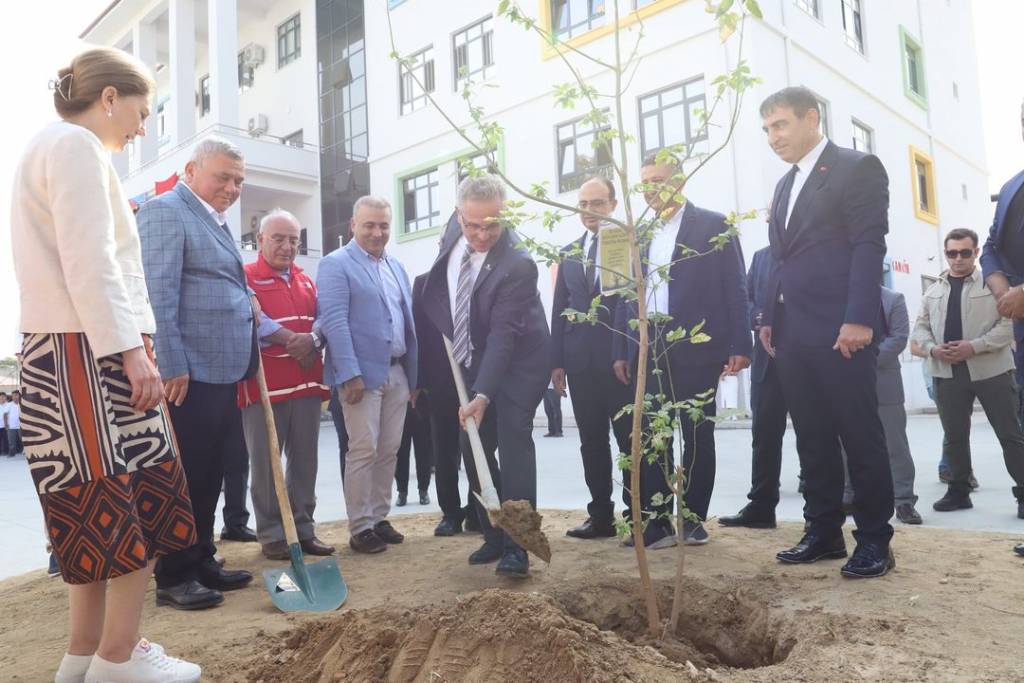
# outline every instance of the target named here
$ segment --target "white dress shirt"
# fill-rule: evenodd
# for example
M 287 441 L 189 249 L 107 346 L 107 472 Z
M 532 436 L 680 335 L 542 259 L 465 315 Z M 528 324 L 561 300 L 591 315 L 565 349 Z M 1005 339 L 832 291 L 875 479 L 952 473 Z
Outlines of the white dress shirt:
M 356 245 L 368 261 L 371 268 L 376 268 L 383 287 L 383 292 L 391 318 L 392 335 L 391 342 L 391 355 L 395 358 L 400 358 L 406 354 L 405 315 L 403 305 L 403 294 L 397 278 L 390 264 L 388 255 L 384 253 L 380 258 L 375 257 L 357 244 Z
M 786 225 L 788 228 L 788 223 L 793 211 L 797 199 L 811 172 L 814 170 L 818 160 L 823 152 L 829 141 L 824 135 L 818 144 L 796 164 L 798 170 L 795 175 L 789 199 L 786 216 Z
M 462 259 L 467 247 L 467 242 L 464 236 L 458 242 L 451 251 L 447 265 L 447 279 L 450 309 L 454 324 L 454 314 L 456 307 L 456 296 Z M 486 259 L 488 252 L 478 252 L 473 253 L 470 258 L 470 288 L 472 289 Z
M 670 265 L 676 246 L 676 240 L 686 206 L 685 202 L 675 214 L 661 225 L 656 231 L 651 241 L 648 256 L 648 279 L 647 311 L 649 315 L 655 313 L 669 314 L 669 289 L 667 277 L 668 273 L 654 273 L 655 269 Z
M 20 405 L 10 400 L 6 405 L 8 406 L 7 413 L 7 428 L 21 430 L 20 417 L 20 411 L 21 413 Z
M 190 187 L 186 181 L 181 181 L 184 185 L 196 198 L 214 219 L 216 223 L 222 227 L 225 227 L 227 221 L 226 218 L 226 214 L 217 210 L 204 200 Z

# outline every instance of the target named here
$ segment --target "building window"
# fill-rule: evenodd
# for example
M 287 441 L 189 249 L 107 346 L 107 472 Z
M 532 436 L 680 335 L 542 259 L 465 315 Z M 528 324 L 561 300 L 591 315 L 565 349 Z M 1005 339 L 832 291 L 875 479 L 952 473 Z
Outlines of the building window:
M 162 147 L 166 144 L 170 142 L 169 132 L 167 128 L 166 105 L 169 98 L 165 98 L 159 102 L 157 107 L 156 122 L 158 142 L 158 147 Z
M 831 126 L 829 108 L 829 103 L 821 98 L 817 98 L 817 102 L 819 107 L 819 129 L 822 135 L 826 137 L 830 137 L 831 131 Z
M 401 113 L 406 114 L 424 107 L 428 104 L 427 94 L 435 91 L 435 70 L 433 48 L 429 47 L 409 57 L 410 64 L 407 68 L 404 64 L 399 64 L 400 74 Z
M 864 42 L 863 38 L 861 0 L 842 0 L 843 16 L 843 24 L 846 42 L 860 53 L 864 54 Z
M 493 20 L 490 16 L 453 35 L 453 54 L 454 76 L 453 80 L 456 91 L 463 79 L 485 80 L 493 74 L 494 59 L 493 50 Z
M 820 20 L 820 15 L 819 0 L 794 0 L 795 5 L 815 18 Z
M 583 34 L 604 24 L 605 6 L 605 0 L 550 0 L 551 23 L 552 33 L 560 39 L 566 39 Z
M 211 107 L 210 80 L 209 73 L 200 79 L 199 90 L 199 99 L 200 115 L 201 117 L 209 114 Z
M 917 218 L 936 225 L 939 219 L 937 204 L 933 159 L 920 150 L 911 146 L 910 151 L 914 211 Z
M 457 180 L 459 184 L 465 179 L 470 176 L 470 168 L 478 169 L 490 174 L 495 174 L 498 170 L 496 166 L 487 162 L 487 158 L 485 154 L 476 154 L 471 156 L 461 158 L 456 161 L 457 169 Z
M 692 157 L 707 152 L 707 128 L 700 113 L 706 109 L 705 84 L 702 76 L 682 83 L 676 84 L 639 98 L 640 130 L 642 157 L 661 149 L 678 145 L 686 145 L 685 156 Z
M 596 131 L 593 124 L 579 119 L 556 126 L 556 132 L 558 155 L 558 180 L 559 192 L 568 192 L 579 188 L 588 177 L 598 174 L 612 177 L 612 161 L 608 145 L 598 142 L 596 133 L 609 129 L 608 125 Z
M 921 107 L 927 108 L 927 94 L 925 82 L 924 59 L 923 50 L 919 42 L 915 39 L 901 26 L 900 30 L 903 65 L 904 88 L 907 96 Z
M 244 52 L 238 52 L 238 77 L 239 91 L 243 92 L 253 87 L 254 83 L 254 78 L 255 66 L 246 62 L 244 56 Z
M 438 169 L 434 168 L 403 180 L 404 220 L 406 234 L 429 229 L 437 225 L 440 213 Z
M 298 13 L 277 27 L 278 69 L 298 59 L 301 55 L 301 34 L 300 15 Z
M 304 144 L 303 135 L 303 130 L 301 129 L 281 139 L 282 144 L 300 148 L 302 148 Z
M 873 130 L 855 119 L 852 120 L 853 136 L 853 149 L 869 154 L 874 154 L 874 139 Z

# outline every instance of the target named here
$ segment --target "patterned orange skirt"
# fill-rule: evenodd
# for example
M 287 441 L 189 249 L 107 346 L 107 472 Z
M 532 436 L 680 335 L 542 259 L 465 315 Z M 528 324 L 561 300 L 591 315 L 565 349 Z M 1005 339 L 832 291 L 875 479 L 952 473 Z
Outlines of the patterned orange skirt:
M 136 412 L 129 403 L 131 391 L 120 353 L 96 359 L 83 333 L 31 333 L 24 336 L 22 368 L 22 433 L 26 457 L 42 506 L 51 542 L 65 583 L 84 584 L 113 578 L 143 568 L 151 558 L 189 547 L 195 543 L 195 527 L 185 476 L 179 461 L 176 442 L 163 405 L 144 413 Z M 153 355 L 147 338 L 147 350 Z

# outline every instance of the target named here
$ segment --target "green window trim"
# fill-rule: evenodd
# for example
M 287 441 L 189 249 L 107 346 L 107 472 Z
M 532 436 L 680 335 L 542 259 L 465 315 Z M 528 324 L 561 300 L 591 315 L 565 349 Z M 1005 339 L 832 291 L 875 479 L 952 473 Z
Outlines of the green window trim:
M 905 95 L 912 101 L 926 111 L 928 107 L 924 52 L 921 42 L 911 35 L 904 26 L 900 25 L 901 70 Z M 918 87 L 918 91 L 913 88 L 910 79 L 911 65 L 908 60 L 908 53 L 912 49 L 917 57 L 913 66 Z
M 470 146 L 452 153 L 448 153 L 430 160 L 402 170 L 395 175 L 393 183 L 393 208 L 392 227 L 397 229 L 395 233 L 395 243 L 401 244 L 440 235 L 446 226 L 450 213 L 441 212 L 440 216 L 441 222 L 435 226 L 410 233 L 405 232 L 404 180 L 423 173 L 434 168 L 440 168 L 444 165 L 466 157 L 471 157 L 476 154 L 476 150 Z M 504 140 L 495 151 L 495 160 L 499 169 L 504 173 L 506 168 Z

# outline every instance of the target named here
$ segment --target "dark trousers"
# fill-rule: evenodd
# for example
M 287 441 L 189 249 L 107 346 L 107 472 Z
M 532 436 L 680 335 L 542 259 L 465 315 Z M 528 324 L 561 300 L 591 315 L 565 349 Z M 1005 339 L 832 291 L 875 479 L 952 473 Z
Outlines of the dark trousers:
M 460 520 L 464 517 L 459 488 L 459 472 L 462 455 L 460 439 L 461 428 L 458 417 L 458 403 L 456 397 L 449 395 L 431 396 L 429 415 L 433 445 L 435 488 L 437 500 L 444 517 Z
M 950 489 L 963 494 L 970 493 L 971 456 L 970 443 L 971 417 L 975 398 L 979 400 L 1002 448 L 1005 465 L 1016 485 L 1012 491 L 1017 498 L 1024 498 L 1024 438 L 1019 420 L 1018 394 L 1012 371 L 983 380 L 971 381 L 966 364 L 954 366 L 954 378 L 934 378 L 935 398 L 944 432 L 943 443 L 943 455 L 949 464 L 951 477 Z
M 7 432 L 6 428 L 0 428 L 0 455 L 6 455 L 10 453 L 7 438 Z
M 331 397 L 328 406 L 336 432 L 339 448 L 340 472 L 343 483 L 344 481 L 346 456 L 348 449 L 348 436 L 337 388 L 331 388 Z
M 617 420 L 613 419 L 625 405 L 632 403 L 633 397 L 630 387 L 619 382 L 609 368 L 589 368 L 585 371 L 567 374 L 570 397 L 580 437 L 580 450 L 583 464 L 584 476 L 591 498 L 588 508 L 588 515 L 595 521 L 612 521 L 614 512 L 612 475 L 615 457 L 620 453 L 630 454 L 631 438 L 631 415 L 625 414 Z M 609 441 L 609 425 L 613 431 L 618 452 L 613 455 Z
M 875 543 L 887 546 L 894 532 L 889 522 L 894 512 L 894 493 L 885 436 L 878 412 L 876 381 L 877 347 L 872 345 L 856 353 L 848 360 L 828 346 L 808 346 L 786 336 L 784 311 L 780 311 L 773 331 L 779 375 L 798 441 L 798 452 L 805 485 L 805 517 L 810 524 L 809 533 L 829 538 L 840 534 L 845 515 L 841 508 L 845 476 L 840 442 L 845 449 L 857 504 L 854 516 L 857 528 L 853 533 L 859 543 Z
M 395 477 L 398 493 L 408 494 L 410 455 L 411 448 L 415 450 L 416 471 L 418 491 L 423 492 L 429 489 L 434 458 L 430 419 L 430 409 L 426 393 L 419 395 L 415 408 L 409 407 L 406 413 L 402 439 L 397 455 Z
M 8 447 L 8 454 L 12 456 L 20 454 L 24 451 L 21 435 L 21 429 L 6 428 L 6 431 Z
M 501 501 L 512 500 L 527 500 L 532 507 L 536 508 L 536 456 L 532 433 L 536 403 L 531 409 L 517 404 L 500 394 L 488 407 L 480 433 L 492 479 Z M 476 497 L 471 495 L 473 508 L 476 512 L 486 542 L 506 549 L 515 546 L 507 534 L 491 525 L 485 510 Z M 461 439 L 471 491 L 481 491 L 467 433 L 462 432 Z M 497 448 L 499 458 L 494 454 Z
M 241 443 L 229 444 L 225 447 L 224 458 L 224 467 L 223 484 L 224 502 L 222 510 L 225 527 L 243 527 L 248 525 L 250 514 L 247 508 L 246 496 L 249 486 L 249 474 L 250 464 L 243 431 L 239 430 L 235 438 Z
M 702 520 L 706 518 L 713 490 L 716 470 L 716 454 L 714 436 L 714 422 L 706 419 L 695 424 L 684 411 L 676 414 L 680 422 L 684 445 L 682 464 L 685 473 L 684 506 L 699 516 Z M 702 408 L 706 416 L 713 417 L 716 413 L 715 396 L 724 361 L 697 365 L 672 365 L 663 357 L 660 366 L 661 374 L 649 373 L 646 392 L 650 394 L 664 393 L 670 401 L 683 401 L 711 389 L 710 402 Z M 675 507 L 667 477 L 675 473 L 674 438 L 668 438 L 662 451 L 652 464 L 646 456 L 641 463 L 641 496 L 643 514 L 672 515 Z M 627 518 L 631 515 L 630 473 L 625 471 L 623 497 L 626 508 L 624 514 Z M 651 504 L 651 499 L 659 492 L 667 502 L 660 505 Z M 649 367 L 653 371 L 653 362 Z
M 751 488 L 748 497 L 751 506 L 757 514 L 772 515 L 779 500 L 783 440 L 787 426 L 787 408 L 776 363 L 768 358 L 763 380 L 751 382 L 752 444 Z
M 169 414 L 177 440 L 182 465 L 185 473 L 197 531 L 197 544 L 183 550 L 159 558 L 155 571 L 158 588 L 170 587 L 195 578 L 199 566 L 212 561 L 216 549 L 213 541 L 214 519 L 224 473 L 224 463 L 228 458 L 239 456 L 232 449 L 240 449 L 245 456 L 244 437 L 239 438 L 242 434 L 241 412 L 236 403 L 237 392 L 235 384 L 210 384 L 190 380 L 186 398 L 181 407 L 169 404 Z
M 552 434 L 561 435 L 563 430 L 562 419 L 561 396 L 554 388 L 548 388 L 545 392 L 543 400 L 544 409 L 548 424 L 548 434 Z

